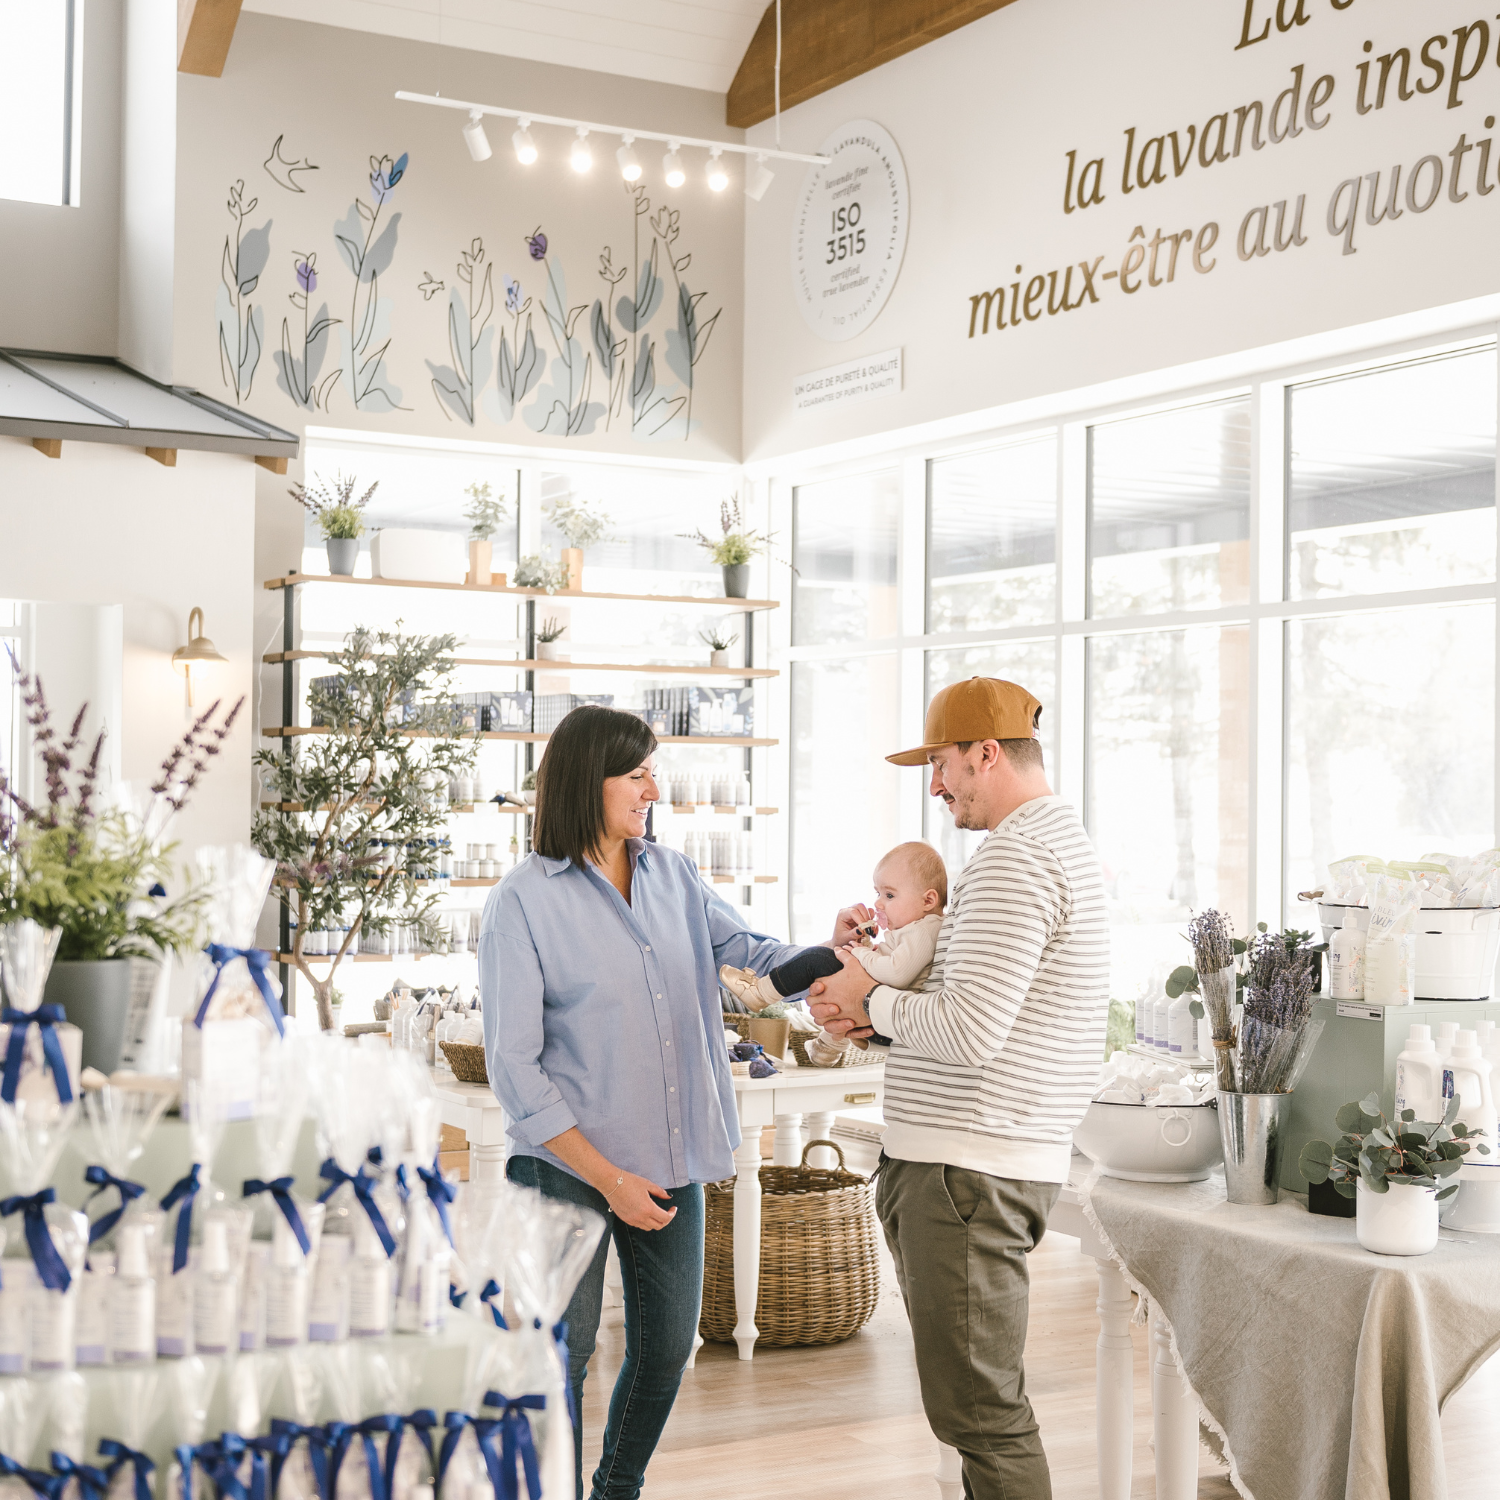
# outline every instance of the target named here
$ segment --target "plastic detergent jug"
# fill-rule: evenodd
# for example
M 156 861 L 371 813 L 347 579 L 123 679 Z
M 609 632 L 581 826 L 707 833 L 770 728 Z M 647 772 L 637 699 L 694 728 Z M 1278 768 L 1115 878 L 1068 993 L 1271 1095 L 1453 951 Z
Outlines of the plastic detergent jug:
M 1410 1027 L 1406 1044 L 1396 1062 L 1395 1108 L 1398 1115 L 1406 1109 L 1413 1109 L 1419 1121 L 1436 1122 L 1442 1119 L 1446 1105 L 1443 1093 L 1443 1065 L 1428 1026 L 1417 1024 Z
M 1452 1075 L 1455 1093 L 1462 1100 L 1458 1119 L 1472 1132 L 1483 1132 L 1482 1139 L 1491 1149 L 1492 1157 L 1495 1149 L 1497 1116 L 1491 1081 L 1491 1064 L 1480 1052 L 1476 1032 L 1460 1029 L 1446 1064 Z M 1483 1162 L 1485 1158 L 1476 1156 L 1477 1161 Z
M 1436 1048 L 1444 1070 L 1442 1096 L 1445 1100 L 1453 1097 L 1454 1091 L 1452 1070 L 1448 1062 L 1448 1056 L 1451 1052 L 1459 1028 L 1457 1022 L 1445 1022 L 1439 1024 L 1436 1040 Z
M 1345 912 L 1342 926 L 1334 932 L 1329 944 L 1330 994 L 1334 1000 L 1359 1000 L 1365 997 L 1365 973 L 1366 933 L 1358 927 L 1358 913 L 1352 908 Z

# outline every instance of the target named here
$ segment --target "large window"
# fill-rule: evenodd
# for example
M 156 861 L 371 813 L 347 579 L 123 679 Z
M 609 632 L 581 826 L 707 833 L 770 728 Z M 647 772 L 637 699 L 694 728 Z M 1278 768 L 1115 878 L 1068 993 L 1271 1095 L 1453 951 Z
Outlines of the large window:
M 0 198 L 54 205 L 78 204 L 78 118 L 81 0 L 0 0 L 0 139 L 6 143 L 0 154 Z
M 1496 344 L 1478 335 L 1349 367 L 1287 371 L 1136 412 L 1081 413 L 1014 437 L 1000 432 L 945 449 L 891 451 L 877 479 L 800 481 L 794 491 L 799 613 L 792 640 L 792 882 L 796 900 L 817 886 L 819 862 L 852 886 L 879 841 L 919 829 L 958 871 L 983 837 L 955 831 L 945 808 L 926 799 L 927 773 L 884 768 L 887 745 L 920 743 L 922 710 L 940 688 L 973 674 L 1018 680 L 1043 702 L 1042 743 L 1053 787 L 1082 810 L 1103 866 L 1113 931 L 1113 995 L 1130 1002 L 1187 956 L 1181 934 L 1191 913 L 1217 906 L 1246 934 L 1256 924 L 1308 926 L 1298 893 L 1323 884 L 1329 862 L 1354 853 L 1393 859 L 1475 854 L 1496 844 Z M 834 904 L 830 891 L 797 937 L 816 940 Z M 882 654 L 859 662 L 827 660 L 866 640 Z

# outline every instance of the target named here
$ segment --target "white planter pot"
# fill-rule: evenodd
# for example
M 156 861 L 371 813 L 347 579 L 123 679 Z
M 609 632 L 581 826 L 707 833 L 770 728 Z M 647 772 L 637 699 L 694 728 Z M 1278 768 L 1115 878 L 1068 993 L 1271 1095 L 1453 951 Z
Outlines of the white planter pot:
M 710 654 L 710 667 L 720 668 L 730 666 L 728 649 L 724 650 L 712 650 Z
M 541 660 L 562 662 L 570 660 L 558 642 L 536 642 L 536 659 Z
M 374 534 L 371 544 L 372 576 L 395 580 L 462 584 L 465 580 L 468 557 L 461 538 L 449 532 L 399 528 L 384 528 Z
M 1392 1184 L 1384 1194 L 1371 1192 L 1361 1179 L 1357 1187 L 1356 1233 L 1360 1246 L 1375 1253 L 1389 1255 L 1419 1255 L 1432 1252 L 1438 1241 L 1439 1210 L 1434 1190 L 1409 1184 Z

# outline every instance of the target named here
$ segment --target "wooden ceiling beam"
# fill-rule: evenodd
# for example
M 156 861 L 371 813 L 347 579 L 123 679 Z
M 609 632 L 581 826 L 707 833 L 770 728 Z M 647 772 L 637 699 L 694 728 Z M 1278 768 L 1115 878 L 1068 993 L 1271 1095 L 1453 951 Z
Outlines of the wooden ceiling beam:
M 178 28 L 179 72 L 214 77 L 222 76 L 241 9 L 241 0 L 177 0 Z
M 784 111 L 1003 7 L 1012 0 L 798 0 L 783 5 L 782 34 L 781 103 Z M 726 124 L 743 129 L 773 117 L 776 43 L 776 9 L 774 1 L 766 10 L 729 89 L 726 102 Z

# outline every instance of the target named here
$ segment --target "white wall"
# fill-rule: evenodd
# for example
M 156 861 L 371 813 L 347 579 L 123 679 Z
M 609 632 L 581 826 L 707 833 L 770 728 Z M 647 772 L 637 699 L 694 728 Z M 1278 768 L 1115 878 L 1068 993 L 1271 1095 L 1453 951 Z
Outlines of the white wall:
M 0 587 L 4 597 L 123 606 L 123 699 L 120 767 L 123 779 L 149 785 L 165 755 L 192 721 L 183 679 L 169 665 L 172 651 L 186 643 L 189 610 L 201 605 L 207 633 L 228 660 L 211 686 L 199 682 L 199 711 L 216 695 L 229 702 L 251 690 L 255 466 L 248 457 L 180 451 L 176 469 L 166 469 L 136 449 L 104 444 L 65 443 L 61 460 L 46 459 L 23 439 L 0 437 Z M 251 702 L 245 702 L 232 734 L 173 828 L 185 854 L 199 845 L 247 840 L 250 815 Z M 69 716 L 75 707 L 58 702 L 55 709 Z
M 911 230 L 902 271 L 886 309 L 860 338 L 828 344 L 807 330 L 791 296 L 792 219 L 803 174 L 783 171 L 746 224 L 745 456 L 751 459 L 885 436 L 893 430 L 992 409 L 997 423 L 1028 400 L 1490 295 L 1500 288 L 1500 264 L 1493 252 L 1500 198 L 1494 191 L 1500 152 L 1490 146 L 1487 196 L 1476 189 L 1477 150 L 1462 157 L 1461 202 L 1449 201 L 1447 185 L 1429 209 L 1371 227 L 1362 200 L 1351 255 L 1326 223 L 1339 183 L 1402 164 L 1404 182 L 1418 159 L 1434 154 L 1448 174 L 1461 131 L 1470 143 L 1497 139 L 1485 122 L 1500 103 L 1500 21 L 1488 19 L 1488 53 L 1477 65 L 1479 32 L 1469 39 L 1465 66 L 1478 69 L 1449 109 L 1449 84 L 1401 103 L 1392 77 L 1384 109 L 1356 112 L 1357 66 L 1405 44 L 1413 51 L 1413 81 L 1433 77 L 1416 59 L 1428 37 L 1451 74 L 1460 29 L 1480 16 L 1463 0 L 1432 0 L 1418 8 L 1371 0 L 1337 11 L 1325 0 L 1304 0 L 1306 24 L 1238 49 L 1245 8 L 1236 0 L 1147 0 L 1127 6 L 1087 0 L 1060 8 L 1023 0 L 786 113 L 781 138 L 790 149 L 815 150 L 829 131 L 854 118 L 872 118 L 894 134 L 910 177 Z M 1203 169 L 1196 158 L 1176 177 L 1167 141 L 1165 182 L 1121 192 L 1125 129 L 1135 127 L 1136 148 L 1175 128 L 1180 144 L 1226 110 L 1232 150 L 1236 108 L 1260 99 L 1267 111 L 1303 64 L 1301 134 Z M 1018 326 L 968 337 L 972 295 L 1032 279 L 1074 263 L 1073 298 L 1080 297 L 1079 262 L 1095 263 L 1099 301 L 1059 316 L 1041 315 Z M 790 409 L 793 376 L 899 346 L 906 352 L 905 388 L 900 394 L 800 415 Z M 1170 284 L 1160 250 L 1157 285 L 1122 294 L 1118 274 L 1137 225 L 1148 239 L 1214 222 L 1220 229 L 1208 274 L 1195 273 L 1185 246 Z M 1247 212 L 1306 195 L 1302 245 L 1241 261 L 1235 243 Z M 1102 203 L 1064 213 L 1067 152 L 1103 160 Z M 1306 127 L 1307 91 L 1325 73 L 1336 81 L 1319 130 Z M 1276 7 L 1254 0 L 1253 35 Z M 746 138 L 769 142 L 772 127 L 762 124 Z

